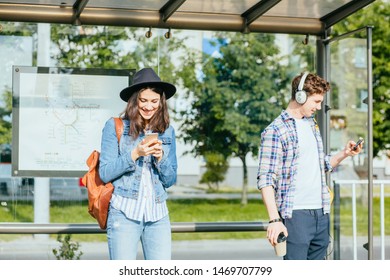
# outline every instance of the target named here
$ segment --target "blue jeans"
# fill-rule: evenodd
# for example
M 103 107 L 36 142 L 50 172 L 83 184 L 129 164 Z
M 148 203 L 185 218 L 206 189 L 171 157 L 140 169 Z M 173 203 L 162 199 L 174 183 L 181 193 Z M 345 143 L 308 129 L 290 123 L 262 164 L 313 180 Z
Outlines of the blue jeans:
M 135 260 L 137 255 L 138 245 L 139 241 L 141 241 L 144 257 L 147 260 L 171 260 L 171 228 L 169 215 L 156 222 L 141 222 L 128 219 L 122 212 L 111 207 L 107 223 L 107 235 L 110 259 L 113 260 Z
M 287 245 L 287 252 L 283 259 L 288 260 L 322 260 L 326 258 L 329 241 L 329 214 L 324 214 L 322 209 L 310 209 L 306 210 L 293 210 L 292 219 L 285 219 L 284 223 L 288 230 Z

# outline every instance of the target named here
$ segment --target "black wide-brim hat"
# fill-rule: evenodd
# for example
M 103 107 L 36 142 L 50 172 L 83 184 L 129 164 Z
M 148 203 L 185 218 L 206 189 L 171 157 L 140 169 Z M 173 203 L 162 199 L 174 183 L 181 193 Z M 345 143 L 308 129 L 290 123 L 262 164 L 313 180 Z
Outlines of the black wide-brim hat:
M 176 87 L 172 84 L 165 82 L 161 81 L 160 77 L 155 73 L 153 69 L 149 68 L 143 68 L 134 74 L 132 85 L 124 89 L 120 92 L 120 96 L 123 101 L 127 102 L 132 94 L 143 88 L 148 87 L 153 87 L 162 89 L 164 91 L 166 99 L 168 99 L 174 95 L 176 91 Z

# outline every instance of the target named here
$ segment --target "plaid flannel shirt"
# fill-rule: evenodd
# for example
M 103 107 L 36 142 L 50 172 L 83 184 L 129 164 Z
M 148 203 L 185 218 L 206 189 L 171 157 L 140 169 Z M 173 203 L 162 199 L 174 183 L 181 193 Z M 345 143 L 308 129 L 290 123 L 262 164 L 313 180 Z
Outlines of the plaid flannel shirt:
M 291 218 L 293 209 L 294 194 L 296 186 L 296 176 L 298 169 L 298 164 L 299 152 L 297 131 L 295 120 L 285 110 L 261 133 L 261 141 L 259 149 L 259 165 L 257 177 L 257 186 L 259 190 L 267 186 L 272 186 L 275 191 L 275 197 L 278 210 L 282 218 Z M 330 194 L 326 182 L 325 172 L 332 171 L 332 167 L 330 164 L 330 155 L 324 155 L 322 140 L 319 129 L 314 117 L 309 118 L 310 124 L 316 139 L 319 158 L 314 160 L 320 160 L 322 192 L 322 205 L 324 213 L 330 213 Z

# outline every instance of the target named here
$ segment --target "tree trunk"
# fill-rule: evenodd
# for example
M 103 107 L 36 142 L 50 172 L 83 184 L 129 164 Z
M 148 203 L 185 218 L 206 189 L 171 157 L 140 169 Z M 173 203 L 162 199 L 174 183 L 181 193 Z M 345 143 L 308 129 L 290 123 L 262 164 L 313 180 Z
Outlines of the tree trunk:
M 238 157 L 241 159 L 243 166 L 243 181 L 242 190 L 241 205 L 247 205 L 248 201 L 248 196 L 247 192 L 248 192 L 247 188 L 248 178 L 247 171 L 246 158 L 245 156 L 241 157 Z

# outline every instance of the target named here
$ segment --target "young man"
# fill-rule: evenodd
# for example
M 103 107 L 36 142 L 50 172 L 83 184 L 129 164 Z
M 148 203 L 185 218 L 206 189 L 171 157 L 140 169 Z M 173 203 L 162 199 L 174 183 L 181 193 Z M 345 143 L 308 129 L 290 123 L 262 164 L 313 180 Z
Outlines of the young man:
M 282 231 L 287 237 L 287 252 L 283 259 L 290 260 L 316 260 L 325 259 L 329 242 L 330 193 L 326 184 L 325 172 L 329 172 L 348 156 L 354 156 L 362 151 L 362 143 L 354 150 L 355 142 L 350 140 L 343 150 L 331 157 L 324 154 L 322 140 L 319 129 L 313 116 L 317 110 L 320 110 L 325 94 L 330 88 L 329 83 L 317 75 L 306 72 L 295 77 L 292 82 L 292 97 L 286 109 L 262 132 L 259 150 L 259 164 L 257 186 L 261 192 L 270 220 L 267 230 L 267 237 L 271 245 L 275 246 L 278 236 Z

